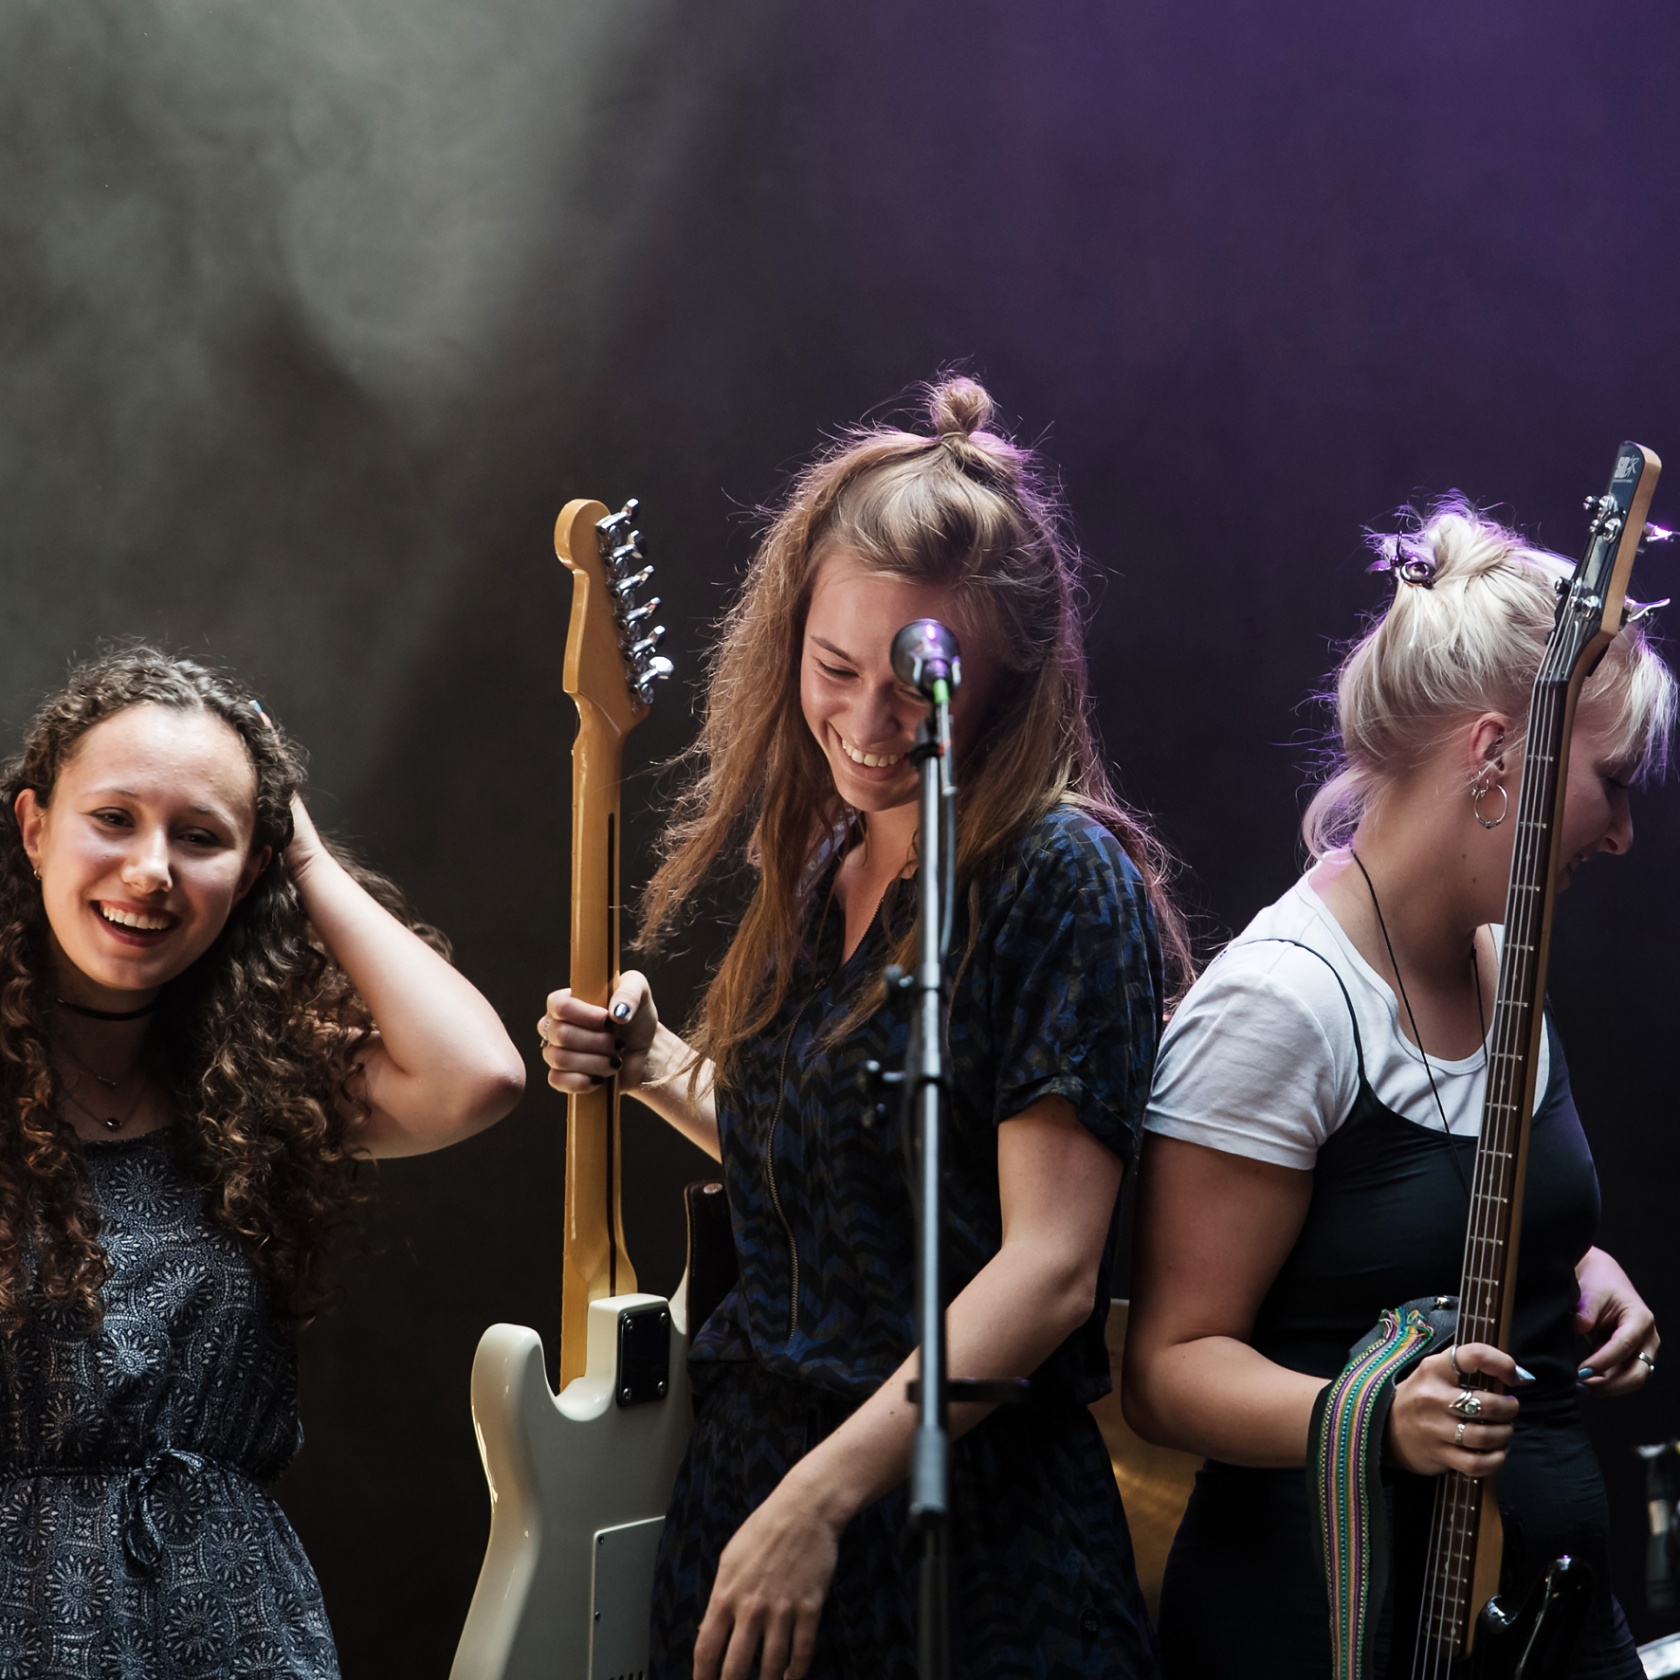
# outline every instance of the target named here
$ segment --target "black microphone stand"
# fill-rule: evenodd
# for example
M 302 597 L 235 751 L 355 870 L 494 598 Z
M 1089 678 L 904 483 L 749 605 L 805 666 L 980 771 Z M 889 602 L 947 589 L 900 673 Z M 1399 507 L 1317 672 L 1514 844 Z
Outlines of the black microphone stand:
M 886 974 L 889 999 L 911 995 L 910 1043 L 904 1070 L 888 1072 L 873 1060 L 865 1065 L 863 1082 L 875 1117 L 885 1116 L 884 1090 L 902 1086 L 905 1138 L 918 1214 L 916 1309 L 920 1373 L 909 1385 L 909 1398 L 917 1410 L 910 1484 L 910 1517 L 921 1540 L 918 1617 L 918 1670 L 923 1680 L 948 1680 L 950 1669 L 949 1604 L 949 1404 L 953 1401 L 991 1403 L 1024 1401 L 1030 1385 L 1022 1380 L 951 1380 L 947 1374 L 943 1263 L 942 1142 L 948 1091 L 945 1069 L 946 965 L 952 938 L 956 885 L 956 784 L 951 729 L 951 699 L 961 677 L 955 637 L 934 620 L 908 624 L 894 639 L 893 665 L 901 680 L 924 695 L 931 705 L 910 756 L 920 769 L 918 861 L 918 958 L 913 976 L 891 967 Z
M 910 1389 L 918 1411 L 910 1488 L 910 1517 L 921 1538 L 918 1621 L 918 1668 L 923 1680 L 945 1680 L 949 1673 L 949 1472 L 948 1397 L 942 1251 L 942 1137 L 946 1090 L 944 1065 L 945 969 L 954 909 L 955 783 L 950 724 L 950 683 L 935 679 L 930 714 L 921 727 L 912 755 L 921 772 L 918 866 L 918 956 L 912 987 L 911 1035 L 905 1077 L 906 1119 L 912 1128 L 914 1175 L 919 1182 L 917 1326 L 920 1349 L 920 1378 Z

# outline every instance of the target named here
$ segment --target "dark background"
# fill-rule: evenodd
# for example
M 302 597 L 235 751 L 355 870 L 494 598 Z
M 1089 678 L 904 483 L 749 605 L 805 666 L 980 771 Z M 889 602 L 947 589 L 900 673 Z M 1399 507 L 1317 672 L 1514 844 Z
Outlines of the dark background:
M 314 753 L 316 815 L 403 882 L 527 1044 L 544 992 L 564 979 L 568 706 L 559 681 L 567 595 L 548 532 L 566 498 L 642 496 L 680 672 L 630 751 L 647 765 L 685 742 L 700 648 L 752 546 L 750 517 L 822 435 L 952 362 L 970 366 L 1059 465 L 1098 578 L 1092 639 L 1102 729 L 1128 790 L 1186 859 L 1208 939 L 1239 926 L 1293 878 L 1309 691 L 1380 586 L 1365 575 L 1360 528 L 1407 499 L 1459 487 L 1570 553 L 1624 435 L 1680 458 L 1674 358 L 1679 11 L 1662 0 L 1428 0 L 1402 8 L 1356 0 L 1069 0 L 1062 4 L 598 0 L 21 0 L 0 10 L 0 721 L 13 730 L 72 654 L 135 631 L 237 666 Z M 386 1166 L 371 1252 L 345 1256 L 343 1304 L 303 1340 L 309 1447 L 280 1490 L 321 1573 L 350 1680 L 445 1675 L 488 1525 L 466 1400 L 473 1346 L 491 1320 L 556 1325 L 562 1105 L 537 1085 L 508 1123 L 445 1156 Z M 1680 793 L 1643 795 L 1633 857 L 1589 870 L 1565 902 L 1552 989 L 1604 1183 L 1604 1236 L 1669 1323 L 1679 1322 L 1673 1064 Z M 1593 1414 L 1620 1525 L 1620 1593 L 1643 1636 L 1640 1485 L 1631 1445 L 1680 1431 L 1674 1375 Z M 668 1290 L 680 1269 L 678 1186 L 702 1161 L 636 1113 L 629 1219 L 645 1281 Z M 660 795 L 646 775 L 627 789 L 630 875 L 643 878 Z M 712 947 L 706 932 L 661 970 L 667 1011 L 686 1006 Z M 1679 593 L 1680 556 L 1646 562 L 1644 594 Z

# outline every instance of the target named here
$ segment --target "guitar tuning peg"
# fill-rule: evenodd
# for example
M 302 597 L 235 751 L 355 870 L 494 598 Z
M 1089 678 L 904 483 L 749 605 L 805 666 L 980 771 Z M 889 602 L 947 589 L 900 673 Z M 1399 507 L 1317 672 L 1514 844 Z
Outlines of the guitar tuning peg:
M 654 595 L 645 603 L 632 608 L 623 614 L 623 626 L 626 631 L 632 631 L 660 606 L 660 597 Z
M 651 705 L 653 696 L 653 682 L 670 678 L 674 670 L 673 662 L 666 657 L 657 655 L 648 659 L 638 667 L 636 690 L 639 701 L 644 705 Z
M 613 587 L 620 602 L 624 602 L 652 576 L 652 566 L 644 566 L 640 571 L 629 576 L 620 577 L 614 581 Z
M 1624 607 L 1623 629 L 1638 624 L 1651 618 L 1655 613 L 1671 604 L 1669 597 L 1642 605 L 1636 610 L 1630 611 Z
M 639 503 L 637 499 L 632 498 L 616 513 L 610 514 L 597 522 L 596 529 L 600 536 L 610 541 L 615 538 L 620 528 L 633 522 Z
M 656 625 L 647 636 L 633 643 L 629 651 L 631 661 L 640 668 L 654 654 L 658 644 L 666 632 L 664 625 Z
M 630 539 L 613 547 L 607 557 L 608 566 L 616 574 L 622 575 L 627 565 L 642 558 L 633 533 Z
M 1644 527 L 1642 541 L 1648 544 L 1659 544 L 1671 541 L 1674 536 L 1673 530 L 1653 523 L 1647 523 Z

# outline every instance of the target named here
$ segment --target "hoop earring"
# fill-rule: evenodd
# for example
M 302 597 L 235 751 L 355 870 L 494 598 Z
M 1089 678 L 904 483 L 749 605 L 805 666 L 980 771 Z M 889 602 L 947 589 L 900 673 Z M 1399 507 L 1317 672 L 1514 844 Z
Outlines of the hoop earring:
M 1486 830 L 1496 829 L 1502 824 L 1508 813 L 1508 793 L 1503 783 L 1494 784 L 1501 795 L 1502 803 L 1499 815 L 1490 821 L 1483 813 L 1481 806 L 1489 791 L 1489 784 L 1485 781 L 1471 785 L 1473 812 L 1478 823 Z

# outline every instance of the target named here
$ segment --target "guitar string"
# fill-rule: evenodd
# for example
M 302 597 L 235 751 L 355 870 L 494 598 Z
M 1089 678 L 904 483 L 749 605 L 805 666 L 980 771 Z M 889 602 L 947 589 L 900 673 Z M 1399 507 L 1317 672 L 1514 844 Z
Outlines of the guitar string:
M 1523 1010 L 1507 1007 L 1504 1029 L 1499 1041 L 1502 1103 L 1494 1117 L 1499 1142 L 1497 1155 L 1488 1156 L 1486 1177 L 1502 1176 L 1507 1190 L 1514 1190 L 1514 1135 L 1522 1125 L 1521 1096 L 1512 1077 L 1519 1062 L 1519 1041 L 1532 1027 Z M 1518 866 L 1532 878 L 1551 840 L 1548 806 L 1554 804 L 1559 784 L 1558 751 L 1545 760 L 1549 768 L 1542 776 L 1530 776 L 1519 805 Z M 1531 991 L 1549 883 L 1529 881 L 1542 890 L 1522 893 L 1508 934 L 1519 946 L 1512 973 L 1526 969 L 1529 984 L 1507 994 L 1506 1005 L 1516 1002 L 1519 992 Z M 1563 658 L 1548 662 L 1547 682 L 1531 707 L 1531 741 L 1552 741 L 1562 748 L 1562 726 L 1567 716 L 1567 693 L 1559 695 L 1555 686 L 1562 675 Z M 1460 1560 L 1468 1559 L 1470 1532 L 1482 1495 L 1469 1478 L 1455 1478 L 1454 1496 L 1449 1505 L 1451 1536 Z M 1490 1334 L 1494 1333 L 1490 1277 L 1477 1270 L 1477 1309 Z M 1462 1638 L 1463 1625 L 1473 1608 L 1460 1598 L 1452 1619 L 1455 1632 Z M 1484 1199 L 1483 1207 L 1492 1215 L 1500 1204 Z M 1460 1595 L 1469 1584 L 1459 1581 Z
M 1543 659 L 1531 700 L 1529 742 L 1553 740 L 1556 751 L 1543 759 L 1549 767 L 1543 778 L 1525 775 L 1513 852 L 1512 882 L 1519 880 L 1518 862 L 1532 874 L 1537 851 L 1542 864 L 1554 838 L 1556 803 L 1562 782 L 1560 763 L 1567 746 L 1562 730 L 1568 719 L 1570 677 L 1581 649 L 1565 650 L 1569 637 L 1557 637 Z M 1499 1078 L 1503 1101 L 1489 1109 L 1500 1140 L 1498 1151 L 1478 1152 L 1478 1194 L 1490 1188 L 1482 1182 L 1499 1170 L 1508 1192 L 1515 1192 L 1512 1133 L 1521 1131 L 1524 1103 L 1512 1075 L 1520 1060 L 1517 1048 L 1523 1034 L 1533 1035 L 1533 1000 L 1530 996 L 1527 1016 L 1516 1005 L 1520 1000 L 1502 990 L 1496 1001 L 1496 1039 L 1501 1045 L 1500 1058 L 1489 1079 Z M 1429 1588 L 1414 1654 L 1414 1677 L 1425 1661 L 1436 1676 L 1451 1664 L 1459 1640 L 1454 1636 L 1447 1647 L 1429 1636 L 1438 1602 L 1437 1544 L 1444 1506 L 1455 1537 L 1463 1537 L 1457 1555 L 1468 1558 L 1469 1518 L 1481 1496 L 1470 1478 L 1448 1473 L 1452 1486 L 1438 1491 L 1432 1525 Z M 1532 992 L 1533 971 L 1539 960 L 1540 937 L 1551 896 L 1549 879 L 1529 883 L 1514 914 L 1507 914 L 1507 939 L 1518 940 L 1512 970 L 1528 969 L 1530 984 L 1517 990 Z M 1494 1273 L 1472 1268 L 1468 1233 L 1465 1278 L 1476 1285 L 1480 1315 L 1492 1325 Z M 1456 1593 L 1451 1631 L 1455 1634 L 1471 1607 Z M 1515 1235 L 1514 1194 L 1508 1194 L 1510 1234 Z M 1485 1230 L 1478 1233 L 1484 1247 L 1498 1245 Z M 1481 1204 L 1491 1210 L 1500 1204 L 1489 1201 Z
M 1453 1660 L 1470 1607 L 1463 1600 L 1468 1587 L 1460 1569 L 1449 1584 L 1439 1563 L 1442 1542 L 1447 1543 L 1450 1562 L 1468 1559 L 1471 1521 L 1481 1498 L 1472 1478 L 1451 1471 L 1435 1497 L 1425 1599 L 1414 1654 L 1414 1677 L 1426 1680 L 1420 1664 L 1428 1664 L 1428 1680 L 1444 1672 L 1442 1665 Z M 1486 1297 L 1493 1278 L 1471 1262 L 1474 1249 L 1495 1242 L 1485 1223 L 1500 1205 L 1488 1195 L 1494 1171 L 1509 1179 L 1512 1123 L 1520 1124 L 1520 1095 L 1517 1102 L 1492 1103 L 1483 1119 L 1499 1141 L 1479 1151 L 1472 1203 L 1473 1222 L 1466 1242 L 1466 1298 L 1476 1284 L 1478 1319 L 1490 1319 L 1492 1302 Z M 1537 849 L 1543 855 L 1549 824 L 1539 821 L 1542 803 L 1556 800 L 1558 752 L 1551 754 L 1546 776 L 1525 775 L 1519 801 L 1511 880 L 1533 871 Z M 1496 997 L 1494 1040 L 1498 1059 L 1489 1071 L 1490 1087 L 1497 1079 L 1500 1098 L 1510 1099 L 1521 1011 L 1510 1006 L 1517 1000 L 1503 990 Z M 1524 891 L 1513 915 L 1508 913 L 1506 939 L 1517 941 L 1511 970 L 1531 969 L 1538 954 L 1539 921 L 1548 883 L 1540 882 L 1540 891 Z M 1561 740 L 1556 660 L 1545 659 L 1530 704 L 1529 743 Z M 1442 1604 L 1450 1586 L 1453 1604 Z
M 1443 1673 L 1461 1647 L 1471 1606 L 1466 1601 L 1465 1565 L 1471 1560 L 1470 1541 L 1479 1495 L 1473 1479 L 1451 1471 L 1436 1498 L 1436 1543 L 1446 1551 L 1431 1558 L 1430 1582 L 1432 1590 L 1419 1650 L 1432 1675 Z M 1510 1151 L 1508 1104 L 1491 1108 L 1488 1114 L 1489 1147 L 1478 1162 L 1475 1227 L 1467 1235 L 1465 1307 L 1478 1335 L 1490 1308 L 1476 1250 L 1491 1236 L 1485 1224 L 1498 1205 L 1490 1199 L 1491 1179 Z M 1534 851 L 1532 819 L 1544 778 L 1528 775 L 1520 803 L 1512 879 L 1533 871 Z M 1528 908 L 1533 894 L 1523 894 L 1515 915 L 1508 915 L 1507 939 L 1514 941 L 1513 972 L 1526 966 L 1524 958 L 1532 955 L 1535 931 Z M 1498 1081 L 1495 1100 L 1509 1096 L 1508 1060 L 1517 1010 L 1495 1008 L 1503 1018 L 1496 1028 L 1496 1048 L 1502 1054 L 1489 1075 Z M 1530 741 L 1543 741 L 1552 731 L 1539 727 L 1545 719 L 1547 690 L 1531 706 Z M 1510 992 L 1500 1001 L 1510 1004 Z

